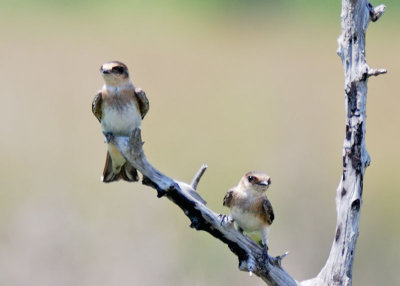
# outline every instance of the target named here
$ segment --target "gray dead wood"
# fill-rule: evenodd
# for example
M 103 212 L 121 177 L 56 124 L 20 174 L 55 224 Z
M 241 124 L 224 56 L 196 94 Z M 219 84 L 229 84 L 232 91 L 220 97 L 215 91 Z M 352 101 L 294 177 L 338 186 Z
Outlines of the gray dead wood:
M 342 0 L 341 23 L 342 31 L 338 41 L 338 54 L 341 58 L 344 69 L 345 85 L 346 128 L 342 154 L 343 158 L 343 173 L 338 187 L 336 191 L 336 201 L 337 219 L 334 237 L 330 253 L 325 265 L 315 278 L 302 282 L 301 285 L 352 285 L 352 270 L 356 244 L 359 232 L 359 222 L 362 200 L 363 180 L 366 167 L 370 165 L 370 157 L 365 146 L 366 120 L 367 82 L 369 77 L 385 73 L 386 69 L 372 69 L 367 65 L 365 55 L 365 34 L 370 21 L 376 22 L 384 12 L 386 7 L 382 4 L 374 8 L 367 0 Z
M 143 174 L 143 184 L 150 186 L 157 190 L 159 197 L 165 196 L 181 208 L 184 213 L 191 221 L 190 227 L 208 232 L 213 236 L 228 245 L 229 249 L 239 258 L 239 269 L 243 271 L 248 271 L 260 277 L 269 285 L 297 285 L 293 278 L 287 274 L 281 266 L 281 261 L 286 254 L 278 257 L 265 256 L 261 247 L 250 238 L 244 235 L 235 229 L 232 224 L 225 222 L 225 217 L 210 210 L 195 189 L 207 166 L 203 165 L 194 178 L 191 184 L 177 181 L 170 178 L 161 173 L 148 162 L 142 148 L 142 142 L 140 129 L 135 129 L 132 133 L 130 138 L 110 136 L 106 139 L 116 145 L 123 155 L 137 170 Z
M 345 86 L 346 128 L 343 149 L 343 173 L 336 194 L 337 221 L 335 235 L 329 256 L 325 265 L 315 278 L 298 283 L 281 267 L 281 261 L 286 254 L 278 257 L 265 256 L 262 249 L 251 239 L 238 231 L 230 224 L 225 222 L 225 217 L 212 211 L 207 207 L 206 203 L 196 191 L 200 179 L 207 167 L 203 165 L 190 184 L 174 180 L 164 175 L 150 164 L 147 160 L 143 150 L 140 129 L 134 129 L 130 137 L 116 137 L 109 135 L 107 139 L 117 147 L 123 155 L 143 176 L 143 183 L 157 190 L 158 197 L 165 196 L 181 208 L 191 222 L 190 227 L 205 231 L 226 244 L 239 260 L 239 270 L 252 272 L 261 278 L 269 285 L 285 286 L 300 285 L 352 285 L 352 268 L 358 234 L 360 211 L 362 200 L 363 179 L 366 167 L 370 164 L 370 158 L 365 146 L 367 81 L 370 76 L 376 76 L 387 72 L 383 69 L 372 69 L 368 67 L 365 58 L 365 34 L 369 21 L 375 22 L 384 12 L 385 6 L 381 5 L 374 8 L 367 0 L 342 0 L 341 20 L 342 32 L 338 40 L 339 47 L 337 51 L 342 60 L 345 76 Z

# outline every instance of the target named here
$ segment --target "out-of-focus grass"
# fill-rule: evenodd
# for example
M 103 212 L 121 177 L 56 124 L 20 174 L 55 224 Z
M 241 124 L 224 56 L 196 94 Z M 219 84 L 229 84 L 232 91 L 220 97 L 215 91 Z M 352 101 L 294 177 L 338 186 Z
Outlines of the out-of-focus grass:
M 1 1 L 0 52 L 2 86 L 0 112 L 1 153 L 0 240 L 0 285 L 118 285 L 122 284 L 165 285 L 251 285 L 264 285 L 261 281 L 238 271 L 236 259 L 225 246 L 203 233 L 189 230 L 188 221 L 178 209 L 165 200 L 156 200 L 154 191 L 139 184 L 120 183 L 105 185 L 99 182 L 106 151 L 98 123 L 90 111 L 91 99 L 103 82 L 97 70 L 103 62 L 113 59 L 123 60 L 129 67 L 135 84 L 144 88 L 151 102 L 151 108 L 143 123 L 145 150 L 150 161 L 162 171 L 176 179 L 189 181 L 202 162 L 208 163 L 209 168 L 198 188 L 213 210 L 227 212 L 220 204 L 225 191 L 236 183 L 244 172 L 253 169 L 269 172 L 274 181 L 269 194 L 278 215 L 271 232 L 271 254 L 280 254 L 289 249 L 291 255 L 283 261 L 286 268 L 298 281 L 314 276 L 325 262 L 334 233 L 335 216 L 334 195 L 341 172 L 341 147 L 344 134 L 344 100 L 342 67 L 336 53 L 336 39 L 340 31 L 338 3 L 308 5 L 303 1 L 268 3 L 252 8 L 239 2 L 209 1 L 200 3 L 177 1 L 95 2 L 16 1 L 8 4 Z M 397 175 L 399 119 L 397 115 L 398 98 L 399 56 L 398 19 L 394 3 L 385 16 L 368 30 L 367 53 L 370 66 L 387 68 L 390 73 L 369 81 L 367 145 L 373 161 L 365 176 L 360 236 L 355 260 L 354 285 L 399 285 L 395 269 L 400 261 L 397 245 L 400 234 L 396 225 L 399 180 Z

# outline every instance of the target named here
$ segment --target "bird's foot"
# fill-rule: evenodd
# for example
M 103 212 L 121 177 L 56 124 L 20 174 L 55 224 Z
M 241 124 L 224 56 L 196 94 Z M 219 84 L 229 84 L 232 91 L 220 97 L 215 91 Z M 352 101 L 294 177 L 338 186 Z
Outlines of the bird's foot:
M 266 244 L 263 248 L 262 254 L 263 258 L 263 260 L 267 261 L 269 256 L 268 253 L 269 248 L 268 247 Z
M 220 218 L 221 226 L 228 226 L 232 225 L 233 221 L 233 220 L 229 215 L 225 215 L 222 214 L 218 215 L 219 220 Z
M 105 137 L 105 143 L 109 144 L 112 140 L 114 136 L 112 132 L 103 132 L 103 134 Z

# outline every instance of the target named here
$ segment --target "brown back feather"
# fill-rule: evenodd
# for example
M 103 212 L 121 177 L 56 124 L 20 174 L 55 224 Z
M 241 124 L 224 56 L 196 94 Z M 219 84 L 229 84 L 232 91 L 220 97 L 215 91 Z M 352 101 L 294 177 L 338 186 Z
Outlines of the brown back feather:
M 100 90 L 95 96 L 93 101 L 92 104 L 92 112 L 99 121 L 100 122 L 101 122 L 102 114 L 102 95 Z
M 232 189 L 230 189 L 226 194 L 223 200 L 223 206 L 225 206 L 230 207 L 231 205 L 232 200 L 233 198 L 233 194 L 234 190 Z
M 266 222 L 270 225 L 271 225 L 274 220 L 274 214 L 272 206 L 269 200 L 266 198 L 263 203 L 263 208 L 265 212 L 264 213 L 264 218 Z
M 140 88 L 135 88 L 135 94 L 139 107 L 142 119 L 143 119 L 149 110 L 149 102 L 147 97 L 144 91 Z

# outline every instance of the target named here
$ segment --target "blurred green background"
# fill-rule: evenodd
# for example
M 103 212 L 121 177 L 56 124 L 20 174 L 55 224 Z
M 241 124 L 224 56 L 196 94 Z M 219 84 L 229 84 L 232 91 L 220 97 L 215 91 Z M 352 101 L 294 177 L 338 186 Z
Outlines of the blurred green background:
M 202 163 L 208 163 L 209 168 L 199 185 L 199 191 L 213 210 L 223 213 L 222 199 L 227 189 L 235 185 L 245 172 L 255 169 L 270 173 L 273 182 L 269 195 L 277 215 L 270 236 L 270 251 L 273 256 L 290 250 L 290 254 L 284 261 L 284 267 L 297 281 L 314 277 L 325 263 L 333 238 L 336 218 L 334 197 L 342 169 L 341 153 L 345 127 L 343 70 L 336 49 L 336 40 L 340 33 L 340 1 L 210 1 L 179 0 L 171 1 L 49 1 L 4 1 L 0 2 L 0 56 L 1 62 L 0 147 L 0 285 L 264 285 L 260 279 L 237 270 L 237 259 L 225 245 L 205 233 L 190 230 L 188 219 L 166 199 L 156 199 L 155 191 L 140 184 L 116 183 L 106 185 L 99 181 L 105 159 L 106 149 L 98 122 L 91 113 L 91 100 L 103 83 L 98 70 L 102 62 L 119 59 L 129 66 L 134 83 L 146 91 L 151 104 L 150 111 L 142 124 L 147 158 L 164 173 L 178 180 L 189 181 Z M 398 211 L 399 197 L 399 93 L 397 80 L 400 75 L 399 2 L 386 0 L 387 12 L 376 24 L 370 24 L 367 35 L 367 60 L 371 67 L 388 69 L 388 74 L 369 80 L 367 135 L 367 146 L 373 162 L 366 172 L 359 239 L 354 264 L 354 285 L 400 285 L 397 269 L 400 263 Z

